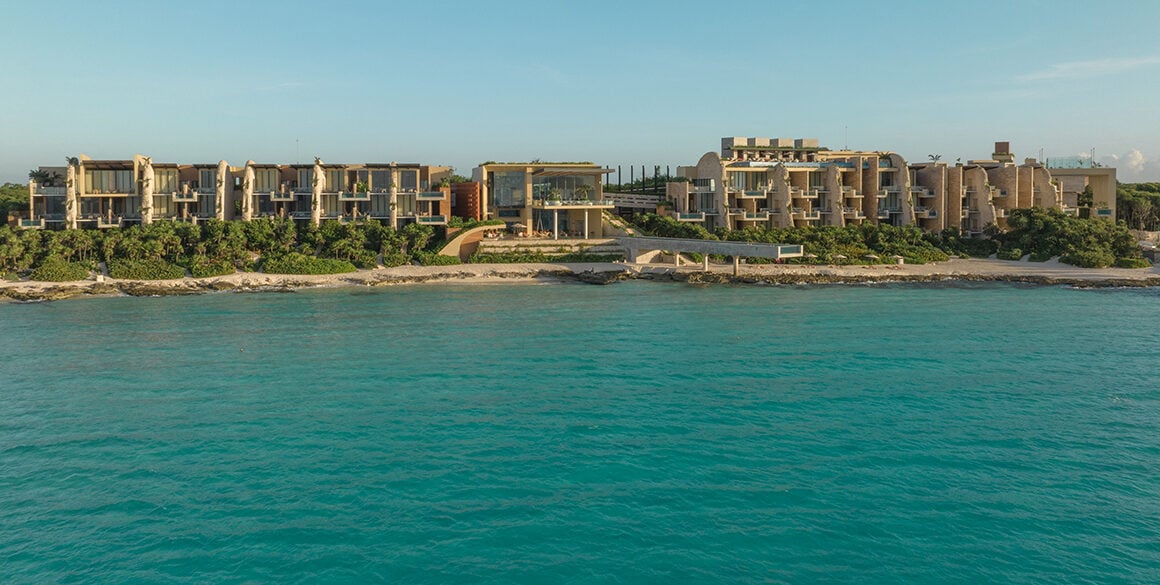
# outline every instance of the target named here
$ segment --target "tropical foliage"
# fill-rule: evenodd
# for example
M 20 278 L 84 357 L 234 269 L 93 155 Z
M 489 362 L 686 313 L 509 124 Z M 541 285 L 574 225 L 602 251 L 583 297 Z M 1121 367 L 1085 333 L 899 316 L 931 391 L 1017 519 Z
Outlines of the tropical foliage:
M 1160 231 L 1160 183 L 1121 183 L 1117 185 L 1116 206 L 1117 220 L 1125 222 L 1128 227 L 1132 229 L 1154 231 Z
M 207 277 L 257 269 L 297 274 L 345 272 L 358 268 L 373 268 L 379 265 L 395 266 L 417 261 L 428 263 L 447 262 L 433 258 L 433 247 L 443 240 L 432 226 L 411 224 L 397 231 L 372 220 L 356 223 L 325 222 L 319 227 L 298 228 L 292 220 L 263 218 L 248 222 L 228 222 L 209 220 L 196 224 L 181 222 L 157 222 L 149 225 L 107 230 L 20 230 L 0 226 L 0 274 L 27 274 L 51 260 L 80 264 L 94 270 L 103 261 L 113 278 L 177 278 L 188 272 L 195 277 Z
M 1061 212 L 1037 208 L 1012 210 L 1008 220 L 1009 231 L 1003 232 L 995 228 L 987 230 L 988 238 L 965 238 L 954 228 L 937 233 L 928 233 L 913 225 L 897 227 L 883 224 L 867 224 L 844 226 L 815 226 L 796 228 L 748 228 L 741 230 L 718 229 L 714 235 L 694 224 L 678 222 L 671 218 L 652 214 L 639 215 L 635 223 L 645 232 L 655 236 L 803 245 L 804 254 L 824 263 L 844 257 L 843 262 L 890 262 L 893 256 L 901 256 L 911 264 L 945 260 L 950 256 L 987 256 L 994 254 L 1003 259 L 1017 259 L 1029 254 L 1031 260 L 1042 261 L 1058 256 L 1061 261 L 1083 267 L 1142 266 L 1144 262 L 1134 237 L 1123 224 L 1078 218 Z

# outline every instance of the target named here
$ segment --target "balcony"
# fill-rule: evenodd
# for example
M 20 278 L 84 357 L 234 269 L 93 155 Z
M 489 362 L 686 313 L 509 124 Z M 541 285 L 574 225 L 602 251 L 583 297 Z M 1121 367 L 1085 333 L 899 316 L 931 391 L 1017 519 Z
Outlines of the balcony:
M 915 217 L 919 219 L 934 219 L 938 218 L 938 214 L 937 210 L 929 208 L 923 207 L 916 207 L 914 211 L 915 211 Z
M 66 187 L 41 186 L 36 185 L 33 190 L 33 196 L 49 197 L 66 196 L 67 192 Z
M 1001 189 L 993 187 L 991 189 L 991 196 L 994 198 L 1004 198 L 1008 197 L 1009 193 L 1006 189 Z
M 996 218 L 1005 218 L 1009 216 L 1009 210 L 1004 208 L 995 208 L 995 214 Z
M 798 199 L 817 199 L 819 194 L 818 189 L 806 189 L 793 187 L 790 191 L 792 197 Z
M 198 192 L 191 190 L 187 190 L 185 191 L 171 192 L 172 200 L 177 203 L 196 203 L 198 200 Z
M 371 201 L 370 193 L 366 191 L 356 191 L 354 192 L 338 192 L 338 199 L 341 201 Z
M 821 213 L 817 210 L 806 210 L 798 208 L 791 209 L 791 217 L 796 220 L 817 220 L 821 218 Z
M 701 212 L 687 213 L 674 212 L 674 218 L 680 222 L 703 222 L 705 219 L 705 213 Z
M 932 198 L 936 196 L 929 188 L 920 186 L 911 186 L 910 192 L 920 198 Z
M 45 229 L 45 221 L 43 217 L 42 218 L 32 219 L 21 219 L 19 224 L 22 229 Z
M 1107 208 L 1099 208 L 1094 210 L 1094 215 L 1098 217 L 1102 217 L 1109 218 L 1113 216 L 1112 210 Z M 1078 215 L 1078 208 L 1076 212 Z
M 420 216 L 416 217 L 416 223 L 423 225 L 447 225 L 447 216 L 443 215 L 433 215 L 431 216 Z
M 747 221 L 766 221 L 770 219 L 770 214 L 766 211 L 761 211 L 757 212 L 745 212 L 743 219 Z
M 767 197 L 767 192 L 760 190 L 747 190 L 737 194 L 739 198 L 744 199 L 763 199 Z
M 863 211 L 859 209 L 852 207 L 843 207 L 843 216 L 848 219 L 864 219 L 865 215 Z
M 443 201 L 446 199 L 446 195 L 441 191 L 424 191 L 416 194 L 416 201 Z
M 695 184 L 690 187 L 690 192 L 695 193 L 715 193 L 715 186 L 711 180 L 709 185 L 697 185 Z
M 859 191 L 853 187 L 843 186 L 841 189 L 842 197 L 846 199 L 862 199 L 863 195 Z
M 97 224 L 97 228 L 100 229 L 119 228 L 123 226 L 124 221 L 122 217 L 116 217 L 98 216 L 96 218 Z

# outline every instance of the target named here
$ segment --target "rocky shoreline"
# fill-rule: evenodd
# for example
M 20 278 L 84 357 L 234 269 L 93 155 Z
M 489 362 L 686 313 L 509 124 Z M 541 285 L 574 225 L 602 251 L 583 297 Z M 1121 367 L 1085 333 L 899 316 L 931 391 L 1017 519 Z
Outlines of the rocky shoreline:
M 767 286 L 971 282 L 1000 282 L 1049 286 L 1070 286 L 1079 288 L 1160 287 L 1160 274 L 1156 270 L 1084 269 L 1055 264 L 1025 265 L 982 260 L 970 261 L 949 262 L 943 267 L 924 266 L 888 267 L 748 266 L 737 276 L 723 266 L 707 272 L 694 269 L 659 265 L 581 264 L 467 265 L 432 267 L 406 267 L 361 271 L 349 274 L 306 276 L 241 273 L 216 278 L 151 281 L 90 280 L 66 283 L 0 281 L 0 298 L 18 302 L 52 301 L 88 296 L 173 296 L 215 293 L 291 292 L 304 288 L 358 286 L 374 287 L 434 283 L 467 283 L 471 284 L 569 282 L 605 285 L 628 280 L 641 280 L 695 284 L 763 285 Z

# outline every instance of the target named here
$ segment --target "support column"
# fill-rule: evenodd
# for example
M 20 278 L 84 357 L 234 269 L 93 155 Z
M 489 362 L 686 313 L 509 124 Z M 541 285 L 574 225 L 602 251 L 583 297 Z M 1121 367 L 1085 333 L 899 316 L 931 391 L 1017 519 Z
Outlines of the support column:
M 702 267 L 703 271 L 708 272 L 709 270 L 709 253 L 703 253 Z
M 674 258 L 676 268 L 681 266 L 681 252 L 677 250 L 674 250 Z
M 584 229 L 583 239 L 587 240 L 589 237 L 589 216 L 590 210 L 585 209 L 584 214 L 583 230 Z
M 398 189 L 399 175 L 398 171 L 393 169 L 391 172 L 391 183 L 389 193 L 389 219 L 391 228 L 395 230 L 399 230 L 398 223 Z
M 734 277 L 739 276 L 740 268 L 740 257 L 735 255 L 733 258 L 733 273 Z
M 559 210 L 553 209 L 553 239 L 558 241 L 559 237 L 559 231 L 558 218 Z

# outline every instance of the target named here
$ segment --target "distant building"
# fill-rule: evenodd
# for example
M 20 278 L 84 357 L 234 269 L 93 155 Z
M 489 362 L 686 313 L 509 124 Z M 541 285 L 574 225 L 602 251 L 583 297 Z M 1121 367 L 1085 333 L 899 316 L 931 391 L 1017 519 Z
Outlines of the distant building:
M 528 232 L 559 237 L 563 235 L 586 238 L 604 238 L 603 212 L 614 208 L 612 201 L 604 199 L 602 178 L 610 170 L 591 163 L 531 163 L 485 163 L 473 169 L 473 180 L 481 185 L 481 214 L 484 219 L 501 219 Z
M 314 164 L 286 165 L 248 161 L 244 166 L 228 166 L 224 161 L 216 164 L 183 164 L 156 162 L 139 154 L 128 160 L 94 160 L 82 154 L 65 166 L 39 167 L 39 175 L 49 179 L 29 182 L 30 217 L 20 222 L 27 228 L 110 228 L 166 220 L 195 222 L 216 217 L 224 220 L 267 217 L 285 217 L 308 223 L 313 217 Z M 429 225 L 445 225 L 451 214 L 450 189 L 438 185 L 451 175 L 451 167 L 394 163 L 364 163 L 360 164 L 321 164 L 326 179 L 320 198 L 319 219 L 346 221 L 373 217 L 397 228 L 413 222 Z M 151 206 L 142 205 L 145 192 L 152 191 Z
M 953 227 L 974 235 L 991 223 L 1004 229 L 1010 210 L 1038 206 L 1076 214 L 1080 213 L 1074 191 L 1090 185 L 1094 191 L 1091 216 L 1115 218 L 1115 169 L 1051 169 L 1031 158 L 1017 165 L 1007 142 L 997 142 L 991 158 L 950 165 L 944 162 L 908 163 L 898 154 L 887 151 L 833 151 L 819 146 L 817 139 L 723 137 L 720 152 L 705 153 L 695 166 L 679 167 L 677 175 L 687 180 L 668 183 L 665 194 L 675 207 L 670 214 L 679 221 L 702 223 L 706 228 L 785 227 L 816 225 L 845 225 L 869 222 L 919 226 L 931 232 Z

